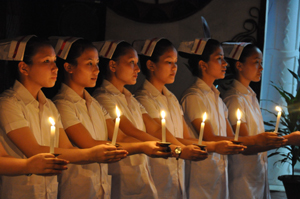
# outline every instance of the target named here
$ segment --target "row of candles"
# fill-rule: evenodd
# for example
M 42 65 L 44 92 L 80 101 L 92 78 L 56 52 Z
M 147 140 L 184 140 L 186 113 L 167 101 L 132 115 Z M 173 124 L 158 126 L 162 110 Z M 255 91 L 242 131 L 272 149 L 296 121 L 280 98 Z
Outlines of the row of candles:
M 56 132 L 54 119 L 51 117 L 49 117 L 49 121 L 51 125 L 50 130 L 50 153 L 54 154 L 54 146 L 55 132 Z M 117 117 L 115 123 L 113 136 L 111 145 L 116 145 L 116 141 L 120 122 L 120 115 L 121 115 L 120 111 L 116 105 L 116 109 Z M 162 138 L 162 142 L 165 143 L 166 141 L 166 124 L 165 115 L 166 117 L 165 111 L 162 111 L 161 114 Z M 198 141 L 198 145 L 202 144 L 205 122 L 207 118 L 207 116 L 206 112 L 205 112 L 202 119 L 203 119 L 201 123 L 199 137 Z M 241 122 L 241 113 L 239 109 L 237 111 L 237 121 L 236 130 L 235 134 L 234 141 L 238 141 L 239 133 Z M 275 128 L 275 132 L 278 132 L 278 130 L 282 109 L 278 106 L 275 107 L 276 111 L 278 111 L 276 124 Z

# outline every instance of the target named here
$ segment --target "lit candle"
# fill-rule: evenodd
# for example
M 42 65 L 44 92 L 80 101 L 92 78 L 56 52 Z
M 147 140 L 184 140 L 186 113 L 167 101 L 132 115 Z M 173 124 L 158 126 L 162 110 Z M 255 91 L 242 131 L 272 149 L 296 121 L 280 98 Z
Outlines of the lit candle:
M 280 106 L 276 106 L 275 108 L 277 112 L 278 111 L 277 119 L 275 128 L 275 132 L 278 132 L 278 129 L 280 121 L 282 110 Z
M 49 122 L 51 123 L 50 134 L 50 153 L 54 154 L 54 146 L 55 130 L 55 123 L 52 117 L 49 117 Z
M 165 119 L 165 112 L 163 111 L 161 111 L 161 115 L 162 119 L 161 119 L 162 133 L 162 142 L 166 142 L 166 134 Z
M 114 132 L 113 134 L 112 145 L 116 145 L 116 141 L 119 127 L 120 119 L 120 111 L 116 105 L 116 109 L 117 117 L 115 123 Z
M 234 141 L 238 141 L 239 132 L 240 128 L 241 120 L 240 121 L 241 117 L 241 113 L 239 109 L 237 111 L 237 121 L 236 130 L 235 134 Z
M 201 123 L 200 132 L 198 141 L 198 145 L 201 145 L 202 144 L 204 129 L 205 125 L 205 121 L 207 117 L 206 111 L 203 115 L 203 121 Z

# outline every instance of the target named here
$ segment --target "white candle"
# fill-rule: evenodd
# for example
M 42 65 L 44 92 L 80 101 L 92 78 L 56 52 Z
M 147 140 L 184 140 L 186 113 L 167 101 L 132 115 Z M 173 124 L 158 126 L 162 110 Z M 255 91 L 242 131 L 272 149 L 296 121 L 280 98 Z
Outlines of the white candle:
M 205 121 L 207 117 L 206 111 L 203 115 L 203 121 L 201 122 L 200 133 L 199 134 L 198 145 L 201 145 L 202 144 L 204 129 L 205 125 Z
M 277 106 L 275 107 L 276 111 L 278 111 L 277 119 L 275 129 L 276 134 L 278 131 L 278 129 L 280 121 L 282 111 L 281 107 Z
M 54 147 L 55 131 L 56 131 L 55 128 L 55 123 L 52 117 L 49 117 L 49 122 L 51 123 L 50 134 L 50 153 L 54 154 Z
M 166 142 L 166 134 L 165 119 L 165 112 L 163 111 L 161 111 L 161 115 L 162 119 L 161 119 L 162 133 L 162 142 Z
M 237 119 L 236 130 L 235 134 L 234 141 L 238 141 L 240 127 L 241 121 L 240 122 L 241 117 L 241 113 L 239 109 L 237 111 Z
M 114 132 L 113 134 L 112 145 L 116 145 L 116 141 L 119 127 L 120 119 L 120 111 L 116 105 L 116 109 L 117 117 L 115 123 Z

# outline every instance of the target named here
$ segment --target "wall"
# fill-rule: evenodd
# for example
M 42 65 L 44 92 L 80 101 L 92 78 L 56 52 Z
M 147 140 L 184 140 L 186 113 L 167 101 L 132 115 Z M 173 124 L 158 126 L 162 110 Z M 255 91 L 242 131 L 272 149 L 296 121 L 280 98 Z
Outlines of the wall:
M 175 22 L 163 24 L 147 24 L 136 22 L 118 15 L 109 9 L 107 10 L 106 21 L 106 39 L 122 39 L 131 42 L 138 39 L 145 39 L 155 37 L 165 37 L 172 41 L 176 48 L 179 46 L 180 41 L 191 41 L 198 37 L 204 37 L 201 21 L 201 16 L 205 16 L 211 31 L 212 38 L 222 41 L 230 40 L 237 34 L 246 31 L 243 28 L 244 21 L 250 18 L 249 11 L 250 7 L 255 7 L 260 8 L 260 0 L 214 0 L 203 9 L 197 13 L 185 19 Z M 192 84 L 195 79 L 190 72 L 185 66 L 186 60 L 180 57 L 178 58 L 178 71 L 176 79 L 172 85 L 168 85 L 168 88 L 180 99 L 182 92 Z M 140 73 L 137 84 L 138 85 L 127 87 L 133 92 L 141 85 L 144 79 L 141 73 Z M 256 32 L 252 35 L 256 38 Z

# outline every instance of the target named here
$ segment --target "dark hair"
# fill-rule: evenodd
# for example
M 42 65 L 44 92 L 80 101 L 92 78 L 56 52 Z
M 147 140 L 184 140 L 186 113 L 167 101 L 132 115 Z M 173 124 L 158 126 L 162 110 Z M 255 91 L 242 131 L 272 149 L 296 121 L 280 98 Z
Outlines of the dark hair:
M 249 44 L 245 46 L 243 50 L 239 59 L 239 60 L 232 59 L 230 58 L 226 58 L 227 63 L 228 62 L 231 74 L 232 73 L 235 77 L 238 73 L 237 72 L 236 66 L 235 66 L 237 61 L 242 62 L 240 63 L 245 63 L 246 59 L 252 55 L 254 53 L 255 53 L 258 48 L 259 47 L 257 47 L 253 44 Z
M 146 77 L 147 79 L 149 76 L 149 72 L 146 64 L 148 60 L 150 60 L 155 63 L 157 63 L 158 62 L 160 57 L 168 50 L 171 48 L 175 48 L 172 43 L 167 39 L 162 39 L 158 41 L 155 47 L 151 57 L 150 57 L 143 55 L 139 55 L 140 61 L 141 70 L 142 72 Z
M 215 52 L 217 48 L 221 47 L 221 43 L 218 41 L 213 39 L 209 39 L 206 44 L 204 49 L 202 55 L 188 55 L 188 62 L 189 68 L 194 76 L 201 77 L 202 77 L 202 71 L 200 70 L 198 65 L 200 60 L 203 60 L 204 62 L 208 62 L 210 58 L 211 57 L 209 56 Z
M 39 50 L 39 48 L 46 46 L 50 46 L 52 47 L 51 43 L 46 39 L 37 37 L 33 37 L 27 42 L 25 50 L 24 55 L 23 61 L 27 64 L 29 65 L 32 64 L 32 58 Z
M 109 60 L 118 61 L 121 56 L 126 55 L 128 50 L 131 49 L 135 50 L 134 49 L 130 43 L 123 41 L 119 43 L 116 48 L 111 59 L 109 59 L 101 57 L 99 59 L 100 74 L 97 82 L 97 86 L 102 84 L 103 79 L 108 77 L 109 75 Z

